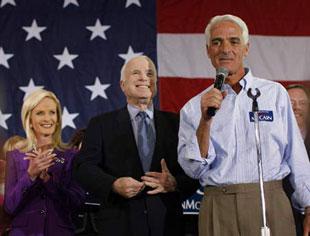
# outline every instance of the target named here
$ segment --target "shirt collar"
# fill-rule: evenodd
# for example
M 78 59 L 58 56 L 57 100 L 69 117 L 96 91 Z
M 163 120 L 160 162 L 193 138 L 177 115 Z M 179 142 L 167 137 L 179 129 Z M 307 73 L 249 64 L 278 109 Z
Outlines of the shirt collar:
M 248 68 L 244 68 L 245 70 L 245 75 L 240 79 L 238 83 L 239 83 L 242 88 L 242 90 L 247 91 L 248 88 L 250 88 L 253 82 L 253 76 L 250 69 Z M 230 85 L 226 84 L 223 85 L 224 90 L 228 91 L 228 93 L 235 93 L 231 87 Z
M 247 91 L 251 86 L 253 82 L 253 76 L 251 70 L 248 68 L 244 68 L 245 70 L 245 74 L 239 82 L 239 83 L 241 86 L 243 90 Z
M 141 110 L 138 108 L 130 104 L 127 104 L 127 108 L 130 115 L 131 119 L 134 119 Z M 150 119 L 152 120 L 154 116 L 154 109 L 153 104 L 151 105 L 145 110 L 144 110 L 147 114 Z

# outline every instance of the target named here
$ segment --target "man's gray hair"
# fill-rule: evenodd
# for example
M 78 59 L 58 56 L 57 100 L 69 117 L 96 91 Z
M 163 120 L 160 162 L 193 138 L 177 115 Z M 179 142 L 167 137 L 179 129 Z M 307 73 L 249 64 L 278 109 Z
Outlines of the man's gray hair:
M 135 59 L 139 57 L 144 58 L 150 63 L 150 66 L 153 71 L 154 71 L 154 75 L 156 79 L 157 77 L 157 71 L 154 63 L 149 57 L 144 55 L 140 55 L 130 59 L 130 60 L 125 63 L 124 64 L 121 69 L 120 74 L 120 81 L 123 81 L 125 78 L 125 71 L 128 64 L 132 59 Z
M 221 15 L 215 16 L 211 19 L 206 27 L 205 31 L 206 43 L 208 46 L 210 43 L 210 36 L 212 27 L 218 23 L 225 21 L 230 21 L 237 24 L 241 29 L 242 31 L 242 38 L 244 43 L 247 44 L 249 40 L 249 33 L 248 28 L 245 22 L 240 18 L 236 16 L 228 14 L 224 15 Z

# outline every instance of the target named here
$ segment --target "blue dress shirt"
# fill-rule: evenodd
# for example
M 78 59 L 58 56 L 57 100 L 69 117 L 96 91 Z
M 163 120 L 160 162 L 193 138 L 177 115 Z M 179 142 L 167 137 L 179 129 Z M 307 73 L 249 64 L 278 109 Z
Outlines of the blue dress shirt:
M 279 83 L 255 77 L 248 69 L 246 74 L 239 82 L 242 88 L 238 95 L 228 84 L 223 84 L 223 89 L 228 93 L 223 101 L 221 107 L 213 118 L 211 126 L 209 148 L 207 158 L 201 157 L 196 135 L 196 131 L 201 117 L 200 102 L 202 95 L 214 87 L 211 86 L 187 102 L 180 112 L 180 123 L 178 153 L 178 161 L 188 175 L 199 180 L 203 186 L 210 185 L 216 186 L 243 183 L 254 183 L 259 181 L 258 173 L 254 123 L 251 117 L 252 101 L 246 94 L 250 87 L 254 93 L 256 87 L 260 90 L 261 96 L 257 99 L 260 112 L 260 131 L 262 155 L 263 173 L 263 181 L 281 180 L 291 172 L 290 181 L 295 190 L 293 200 L 297 207 L 310 206 L 310 165 L 305 147 L 291 107 L 290 99 L 285 89 Z

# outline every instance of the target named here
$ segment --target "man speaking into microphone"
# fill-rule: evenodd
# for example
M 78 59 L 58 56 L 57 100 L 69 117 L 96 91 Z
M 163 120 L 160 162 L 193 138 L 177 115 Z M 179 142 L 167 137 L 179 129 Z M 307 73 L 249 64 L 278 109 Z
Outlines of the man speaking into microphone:
M 238 17 L 230 15 L 214 16 L 210 21 L 205 30 L 206 40 L 206 49 L 213 66 L 217 70 L 215 84 L 188 101 L 181 110 L 178 151 L 178 161 L 189 176 L 199 180 L 204 187 L 204 197 L 201 203 L 199 218 L 199 236 L 218 236 L 261 235 L 262 218 L 256 140 L 252 107 L 252 99 L 247 96 L 247 91 L 259 91 L 260 95 L 256 100 L 259 108 L 259 122 L 261 151 L 267 223 L 272 236 L 295 235 L 295 227 L 290 204 L 282 188 L 282 179 L 290 174 L 290 181 L 295 191 L 293 195 L 294 206 L 305 213 L 304 230 L 304 235 L 308 235 L 310 231 L 310 166 L 305 147 L 292 110 L 289 97 L 285 89 L 278 83 L 253 76 L 249 68 L 244 68 L 244 60 L 249 51 L 249 34 L 247 26 L 243 20 Z M 216 86 L 220 78 L 226 80 L 222 86 Z M 225 71 L 228 71 L 227 79 Z

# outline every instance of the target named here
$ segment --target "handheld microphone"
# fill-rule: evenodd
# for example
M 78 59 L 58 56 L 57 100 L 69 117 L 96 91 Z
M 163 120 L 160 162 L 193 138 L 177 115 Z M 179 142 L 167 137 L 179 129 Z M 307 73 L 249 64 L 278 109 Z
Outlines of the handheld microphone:
M 214 88 L 221 90 L 222 86 L 223 85 L 225 80 L 228 75 L 229 72 L 228 69 L 227 69 L 223 67 L 220 67 L 216 69 L 216 76 L 214 84 Z M 216 108 L 214 107 L 209 107 L 207 111 L 207 115 L 211 117 L 215 115 L 216 111 Z

